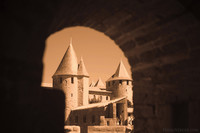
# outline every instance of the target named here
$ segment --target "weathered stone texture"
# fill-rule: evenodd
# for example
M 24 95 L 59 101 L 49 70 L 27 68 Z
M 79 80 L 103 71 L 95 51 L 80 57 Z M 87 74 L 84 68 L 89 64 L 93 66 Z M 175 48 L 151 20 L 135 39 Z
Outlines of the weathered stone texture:
M 199 1 L 191 0 L 169 0 L 165 1 L 161 0 L 137 0 L 123 1 L 119 0 L 99 1 L 88 0 L 82 1 L 69 1 L 57 0 L 41 1 L 37 0 L 33 1 L 18 1 L 8 0 L 1 3 L 1 16 L 2 14 L 1 29 L 2 33 L 1 46 L 3 49 L 1 55 L 1 63 L 3 68 L 1 77 L 2 89 L 2 95 L 1 100 L 4 106 L 2 115 L 2 120 L 5 124 L 4 128 L 12 132 L 42 132 L 43 127 L 48 127 L 48 133 L 54 132 L 52 125 L 61 125 L 52 120 L 52 115 L 45 116 L 45 120 L 41 118 L 41 106 L 36 106 L 42 101 L 41 96 L 42 89 L 40 87 L 42 71 L 42 57 L 46 39 L 49 35 L 66 27 L 75 26 L 85 26 L 95 29 L 104 33 L 116 42 L 124 52 L 127 57 L 132 68 L 134 82 L 135 130 L 138 133 L 150 132 L 159 133 L 165 128 L 174 128 L 176 125 L 188 128 L 199 128 L 199 103 L 200 63 L 199 59 L 200 53 L 199 36 L 200 32 L 199 17 Z M 58 113 L 48 109 L 45 105 L 43 109 L 58 116 Z M 59 121 L 65 120 L 59 115 Z M 43 120 L 41 124 L 33 124 Z M 59 97 L 55 93 L 55 100 Z M 59 113 L 63 114 L 64 110 Z M 182 114 L 177 113 L 179 110 Z

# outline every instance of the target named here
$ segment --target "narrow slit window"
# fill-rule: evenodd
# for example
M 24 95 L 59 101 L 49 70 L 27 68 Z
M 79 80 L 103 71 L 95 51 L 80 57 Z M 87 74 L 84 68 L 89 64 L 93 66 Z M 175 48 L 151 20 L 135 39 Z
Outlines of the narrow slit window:
M 62 77 L 60 77 L 60 83 L 62 83 Z
M 74 78 L 72 76 L 71 78 L 71 82 L 73 85 L 74 81 Z

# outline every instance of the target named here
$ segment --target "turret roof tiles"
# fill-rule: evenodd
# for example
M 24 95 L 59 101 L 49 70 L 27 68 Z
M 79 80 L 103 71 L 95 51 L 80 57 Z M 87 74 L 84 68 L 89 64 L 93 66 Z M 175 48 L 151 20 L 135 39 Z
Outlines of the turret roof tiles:
M 87 71 L 83 60 L 81 56 L 80 64 L 79 62 L 78 69 L 78 75 L 85 76 L 89 76 L 89 75 Z
M 105 88 L 105 86 L 101 79 L 102 78 L 99 78 L 94 87 L 103 88 Z
M 122 61 L 121 60 L 116 71 L 107 81 L 116 80 L 132 80 L 129 75 Z
M 62 75 L 77 75 L 77 65 L 78 67 L 77 61 L 77 57 L 72 45 L 72 44 L 71 42 L 61 62 L 53 76 Z

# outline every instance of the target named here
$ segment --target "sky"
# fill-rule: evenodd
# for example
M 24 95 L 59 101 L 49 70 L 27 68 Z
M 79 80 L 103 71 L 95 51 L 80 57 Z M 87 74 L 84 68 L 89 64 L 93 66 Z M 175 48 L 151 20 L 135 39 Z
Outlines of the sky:
M 43 70 L 42 85 L 45 86 L 51 86 L 52 82 L 52 76 L 55 72 L 65 53 L 70 43 L 70 39 L 72 38 L 72 44 L 76 54 L 78 62 L 78 64 L 82 55 L 82 57 L 85 64 L 85 65 L 90 77 L 90 84 L 92 80 L 95 84 L 99 77 L 101 78 L 105 85 L 105 81 L 112 76 L 115 72 L 119 64 L 120 60 L 122 60 L 130 76 L 131 76 L 131 68 L 129 64 L 127 59 L 122 51 L 116 44 L 114 44 L 116 43 L 103 33 L 93 29 L 85 27 L 77 26 L 75 27 L 66 28 L 51 35 L 47 38 L 45 46 L 45 51 L 43 57 Z

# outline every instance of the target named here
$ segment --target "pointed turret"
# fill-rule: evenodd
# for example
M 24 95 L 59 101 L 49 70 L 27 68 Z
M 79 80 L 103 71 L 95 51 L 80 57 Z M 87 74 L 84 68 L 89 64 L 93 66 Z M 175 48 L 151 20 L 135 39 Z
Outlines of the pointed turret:
M 77 70 L 78 66 L 77 62 L 77 58 L 74 50 L 72 45 L 72 41 L 70 41 L 70 44 L 65 53 L 62 60 L 59 65 L 55 73 L 52 78 L 53 78 L 53 88 L 61 90 L 63 90 L 63 91 L 65 95 L 65 119 L 67 124 L 69 124 L 70 123 L 69 116 L 72 109 L 78 106 L 78 87 Z
M 90 87 L 94 87 L 95 86 L 95 82 L 94 84 L 93 80 L 89 86 Z
M 63 57 L 63 58 L 54 75 L 52 76 L 63 75 L 77 75 L 77 58 L 74 50 L 72 44 L 72 42 L 70 42 L 70 44 L 64 56 Z
M 80 62 L 78 66 L 78 75 L 85 76 L 89 77 L 89 75 L 87 71 L 83 60 L 81 56 Z
M 81 56 L 80 62 L 78 66 L 78 71 L 77 75 L 78 79 L 78 105 L 80 106 L 89 104 L 88 103 L 88 96 L 89 80 L 89 75 L 87 71 L 84 63 L 82 58 Z
M 103 88 L 105 88 L 105 86 L 101 79 L 102 78 L 99 78 L 94 87 Z
M 121 60 L 116 71 L 107 81 L 116 80 L 121 80 L 119 79 L 126 80 L 132 80 L 129 75 L 122 61 L 123 60 Z
M 122 61 L 120 61 L 120 62 L 115 73 L 106 81 L 106 90 L 108 91 L 112 91 L 111 99 L 119 98 L 120 97 L 127 96 L 127 99 L 130 101 L 132 101 L 132 93 L 133 95 L 132 86 L 133 88 L 132 84 L 132 80 L 129 75 Z

